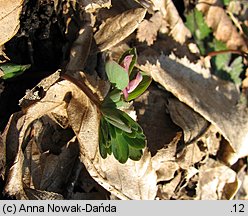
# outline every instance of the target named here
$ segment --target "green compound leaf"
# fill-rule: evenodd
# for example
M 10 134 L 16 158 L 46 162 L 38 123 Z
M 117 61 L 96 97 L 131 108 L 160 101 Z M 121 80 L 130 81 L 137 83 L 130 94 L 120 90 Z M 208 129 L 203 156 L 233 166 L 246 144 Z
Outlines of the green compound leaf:
M 231 0 L 221 0 L 224 5 L 227 6 L 228 6 Z
M 125 134 L 123 134 L 124 141 L 125 139 L 129 146 L 130 146 L 135 149 L 140 150 L 144 148 L 145 148 L 146 144 L 146 143 L 145 139 L 139 138 L 132 138 L 128 136 Z
M 118 109 L 102 108 L 101 111 L 104 116 L 105 120 L 116 127 L 128 133 L 130 133 L 132 132 L 131 127 L 126 124 L 121 118 L 122 118 L 121 113 Z
M 129 147 L 129 157 L 131 160 L 138 161 L 140 160 L 143 154 L 142 150 L 138 150 L 133 148 L 130 146 Z
M 210 29 L 205 22 L 202 12 L 201 12 L 196 9 L 193 10 L 193 11 L 189 13 L 186 17 L 186 25 L 197 40 L 202 40 L 206 38 L 210 33 L 211 31 Z
M 185 25 L 188 27 L 192 34 L 195 40 L 195 41 L 199 48 L 201 54 L 204 55 L 206 54 L 206 50 L 205 43 L 209 37 L 211 30 L 207 25 L 205 22 L 202 12 L 201 12 L 196 9 L 194 9 L 187 15 L 186 16 L 186 21 Z
M 140 83 L 135 89 L 135 90 L 130 93 L 129 94 L 127 100 L 128 101 L 130 101 L 136 98 L 145 92 L 146 90 L 149 86 L 152 80 L 150 76 L 148 76 L 143 73 L 142 76 L 143 77 L 141 82 Z
M 108 61 L 105 66 L 105 69 L 109 80 L 117 89 L 122 90 L 127 87 L 127 86 L 129 82 L 129 78 L 128 74 L 124 69 L 124 68 L 119 65 L 119 64 L 114 61 Z
M 137 60 L 137 55 L 136 48 L 131 48 L 133 49 L 130 49 L 123 53 L 123 54 L 120 58 L 118 62 L 120 63 L 118 64 L 121 64 L 125 58 L 126 56 L 130 55 L 134 56 L 132 58 L 131 64 L 130 62 L 129 71 L 128 69 L 129 74 L 131 73 L 134 67 Z
M 114 130 L 116 138 L 111 138 L 111 142 L 112 150 L 114 157 L 121 163 L 125 163 L 127 160 L 129 156 L 129 148 L 127 143 L 125 139 L 123 138 L 121 130 L 117 128 L 114 128 Z
M 214 65 L 216 69 L 217 70 L 221 70 L 227 65 L 228 65 L 231 58 L 231 54 L 229 53 L 225 53 L 227 54 L 218 54 L 217 56 L 213 57 Z M 214 39 L 211 44 L 210 42 L 209 45 L 214 51 L 218 51 L 225 50 L 227 49 L 226 44 L 218 40 Z
M 232 61 L 232 56 L 229 52 L 224 54 L 219 54 L 215 56 L 211 59 L 211 63 L 213 64 L 214 72 L 214 74 L 221 78 L 222 79 L 231 81 L 237 85 L 241 85 L 241 80 L 240 76 L 243 71 L 243 64 L 242 57 L 240 56 L 236 58 Z M 226 45 L 222 42 L 215 39 L 214 39 L 212 43 L 210 43 L 210 47 L 215 51 L 226 50 Z
M 236 58 L 231 64 L 228 68 L 226 68 L 227 73 L 229 74 L 232 81 L 237 85 L 241 85 L 242 80 L 241 80 L 240 76 L 243 71 L 243 61 L 241 56 L 240 56 Z
M 26 65 L 18 65 L 11 63 L 2 63 L 4 64 L 0 64 L 0 68 L 4 74 L 1 78 L 5 80 L 20 75 L 26 70 L 32 66 L 30 64 Z

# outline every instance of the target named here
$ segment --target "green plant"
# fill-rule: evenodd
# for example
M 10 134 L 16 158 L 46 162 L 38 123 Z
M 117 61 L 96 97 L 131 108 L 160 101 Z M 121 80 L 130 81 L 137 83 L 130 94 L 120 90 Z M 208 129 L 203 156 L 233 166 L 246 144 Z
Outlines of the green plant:
M 8 79 L 21 75 L 25 71 L 31 67 L 31 65 L 30 64 L 26 65 L 19 65 L 11 63 L 2 63 L 4 64 L 0 64 L 0 68 L 3 73 L 3 76 L 1 78 L 5 80 Z
M 240 77 L 244 69 L 243 61 L 241 56 L 245 57 L 246 57 L 246 54 L 238 50 L 227 50 L 226 44 L 216 39 L 213 34 L 211 29 L 206 24 L 202 13 L 196 9 L 193 9 L 186 17 L 186 24 L 192 34 L 195 41 L 199 48 L 201 55 L 206 55 L 211 57 L 212 72 L 214 74 L 222 79 L 231 81 L 238 86 L 242 85 L 241 84 L 241 79 Z M 223 0 L 224 4 L 229 4 L 230 0 Z M 232 56 L 232 53 L 240 55 L 240 56 Z
M 101 105 L 101 112 L 102 114 L 100 122 L 99 135 L 99 147 L 102 158 L 106 158 L 109 153 L 110 156 L 113 152 L 114 157 L 121 163 L 125 163 L 129 158 L 133 160 L 139 160 L 143 154 L 142 150 L 146 145 L 146 138 L 140 125 L 130 117 L 123 111 L 120 108 L 143 93 L 151 83 L 151 78 L 143 73 L 137 70 L 134 66 L 137 59 L 136 49 L 131 49 L 124 53 L 121 57 L 118 63 L 114 61 L 108 61 L 106 64 L 106 71 L 108 78 L 112 85 L 112 87 L 109 93 L 106 97 Z

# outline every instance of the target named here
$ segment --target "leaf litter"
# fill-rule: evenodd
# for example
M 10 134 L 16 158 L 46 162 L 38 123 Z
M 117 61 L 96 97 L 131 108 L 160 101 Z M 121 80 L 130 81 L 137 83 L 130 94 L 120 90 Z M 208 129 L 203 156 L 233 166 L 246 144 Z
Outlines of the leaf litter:
M 246 159 L 248 152 L 246 145 L 248 136 L 247 107 L 239 101 L 245 91 L 230 81 L 223 80 L 212 73 L 211 65 L 206 65 L 206 59 L 198 53 L 191 53 L 183 47 L 189 42 L 193 30 L 187 28 L 173 1 L 128 1 L 123 7 L 123 1 L 90 1 L 75 2 L 67 7 L 74 10 L 81 6 L 81 15 L 85 21 L 76 31 L 77 36 L 69 49 L 69 58 L 66 64 L 51 75 L 43 79 L 20 100 L 21 111 L 13 113 L 0 137 L 0 168 L 1 176 L 5 181 L 4 194 L 20 199 L 133 199 L 137 200 L 172 199 L 230 199 L 247 197 L 247 184 Z M 111 88 L 104 69 L 107 60 L 117 61 L 123 52 L 135 46 L 138 53 L 138 61 L 135 66 L 152 77 L 153 82 L 146 92 L 123 109 L 127 114 L 136 112 L 137 119 L 144 131 L 148 142 L 139 161 L 129 159 L 122 165 L 112 154 L 103 160 L 99 152 L 99 129 L 101 114 L 99 107 Z M 243 35 L 235 29 L 223 6 L 209 6 L 200 1 L 196 6 L 203 14 L 204 19 L 216 39 L 226 43 L 228 48 L 247 50 L 247 44 Z M 2 41 L 2 45 L 15 34 L 10 30 L 2 30 L 8 34 Z M 223 22 L 229 25 L 230 37 L 223 33 Z M 238 66 L 242 64 L 239 75 L 247 66 L 240 56 Z M 166 47 L 158 45 L 168 43 L 169 40 L 172 48 L 167 54 Z M 177 51 L 172 47 L 179 47 L 180 54 L 177 58 Z M 241 82 L 242 77 L 236 75 L 235 79 Z M 220 11 L 222 19 L 217 15 L 216 10 Z M 60 1 L 55 1 L 56 6 L 60 5 Z M 102 20 L 104 12 L 107 18 Z M 206 31 L 204 25 L 200 31 Z M 151 26 L 151 31 L 147 31 L 148 26 Z

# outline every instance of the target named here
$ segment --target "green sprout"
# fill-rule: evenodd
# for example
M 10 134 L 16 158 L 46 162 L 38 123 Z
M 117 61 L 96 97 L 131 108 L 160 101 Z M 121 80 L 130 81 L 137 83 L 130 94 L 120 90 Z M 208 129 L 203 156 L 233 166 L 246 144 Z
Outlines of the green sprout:
M 101 110 L 102 116 L 100 121 L 99 136 L 99 147 L 101 156 L 105 159 L 109 155 L 113 154 L 116 159 L 121 163 L 125 163 L 129 158 L 138 161 L 143 155 L 142 149 L 144 149 L 146 145 L 146 138 L 140 125 L 119 108 L 124 104 L 138 97 L 147 89 L 151 82 L 151 78 L 144 73 L 138 70 L 134 67 L 137 59 L 136 49 L 130 49 L 122 55 L 118 63 L 114 61 L 108 61 L 105 67 L 108 78 L 112 85 L 112 88 L 104 100 L 101 106 Z

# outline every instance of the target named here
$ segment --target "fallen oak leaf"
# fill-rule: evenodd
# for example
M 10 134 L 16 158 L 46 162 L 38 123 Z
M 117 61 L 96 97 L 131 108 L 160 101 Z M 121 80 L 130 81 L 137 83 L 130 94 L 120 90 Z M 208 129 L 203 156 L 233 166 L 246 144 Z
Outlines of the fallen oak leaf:
M 150 73 L 154 80 L 158 82 L 177 97 L 181 101 L 185 103 L 211 123 L 216 126 L 221 133 L 230 143 L 233 153 L 230 153 L 228 158 L 225 162 L 232 164 L 236 162 L 240 158 L 248 155 L 246 145 L 248 137 L 248 126 L 246 110 L 242 110 L 237 106 L 239 99 L 239 93 L 237 90 L 235 85 L 221 80 L 216 77 L 211 75 L 203 70 L 203 72 L 199 71 L 195 71 L 186 66 L 184 66 L 174 61 L 163 55 L 162 55 L 157 59 L 151 59 L 152 64 L 148 62 L 139 68 L 148 73 Z
M 98 46 L 99 51 L 103 51 L 109 49 L 124 39 L 132 33 L 133 33 L 143 19 L 146 13 L 146 9 L 140 8 L 136 8 L 138 9 L 131 9 L 113 17 L 109 18 L 101 25 L 99 29 L 95 34 L 94 36 L 96 43 Z

